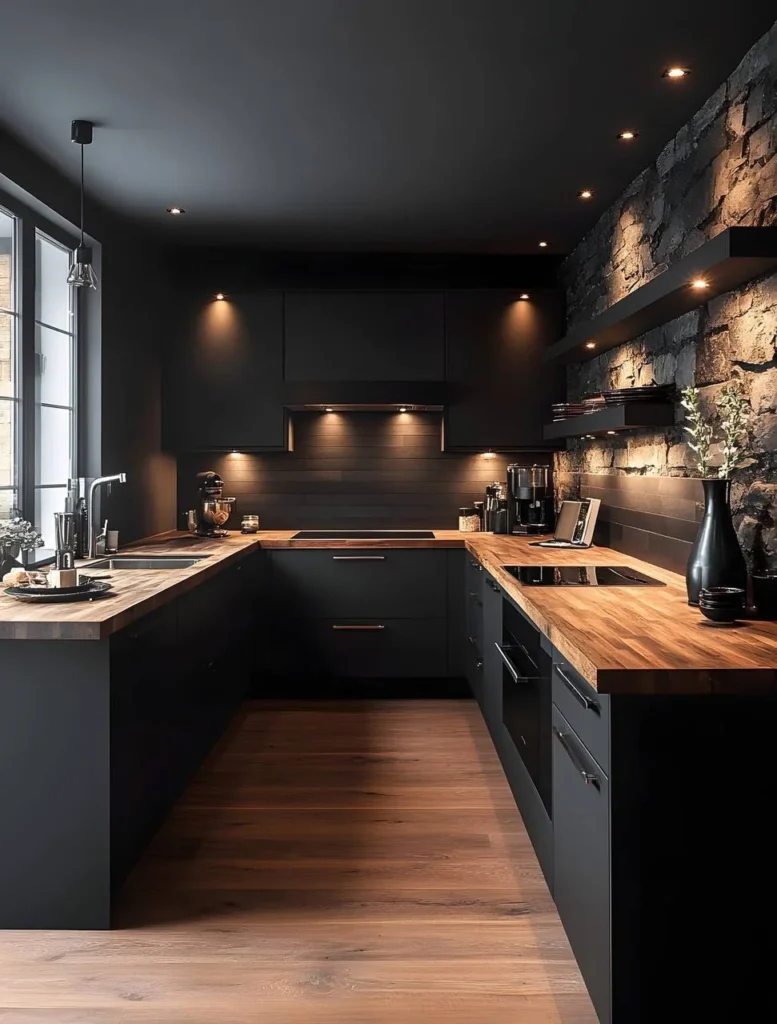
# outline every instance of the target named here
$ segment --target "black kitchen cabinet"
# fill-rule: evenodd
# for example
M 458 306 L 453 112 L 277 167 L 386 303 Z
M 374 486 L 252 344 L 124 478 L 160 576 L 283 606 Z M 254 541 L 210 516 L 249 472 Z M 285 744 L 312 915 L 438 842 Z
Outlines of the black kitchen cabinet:
M 502 641 L 503 631 L 503 604 L 504 600 L 501 589 L 492 576 L 484 572 L 483 587 L 483 689 L 481 707 L 485 721 L 492 734 L 501 732 L 502 682 L 503 664 L 496 645 Z
M 564 398 L 564 377 L 562 368 L 542 363 L 543 351 L 563 333 L 563 307 L 560 293 L 548 291 L 532 294 L 527 302 L 519 298 L 520 292 L 509 290 L 463 290 L 446 292 L 446 378 L 450 392 L 445 414 L 445 446 L 447 450 L 544 449 L 547 445 L 543 438 L 542 425 L 548 418 L 551 404 Z
M 284 377 L 286 381 L 366 381 L 379 382 L 402 381 L 443 381 L 445 372 L 444 301 L 442 293 L 418 291 L 300 291 L 288 291 L 285 298 L 285 354 Z
M 553 749 L 554 899 L 601 1024 L 611 1021 L 610 992 L 610 881 L 609 782 L 607 776 L 558 709 L 553 708 Z
M 181 300 L 177 323 L 166 356 L 163 402 L 165 448 L 175 451 L 220 450 L 284 450 L 287 443 L 286 417 L 281 390 L 283 366 L 283 296 L 281 292 L 258 292 L 251 294 L 229 296 L 223 301 L 188 296 Z

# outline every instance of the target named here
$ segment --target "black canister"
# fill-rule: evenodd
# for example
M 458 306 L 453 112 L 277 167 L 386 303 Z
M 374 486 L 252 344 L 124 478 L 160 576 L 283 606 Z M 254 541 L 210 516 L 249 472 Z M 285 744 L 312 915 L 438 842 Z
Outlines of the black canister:
M 508 500 L 499 498 L 497 510 L 493 514 L 493 534 L 506 534 L 510 533 L 509 526 Z
M 768 620 L 777 620 L 777 570 L 756 570 L 751 575 L 753 599 L 758 618 Z

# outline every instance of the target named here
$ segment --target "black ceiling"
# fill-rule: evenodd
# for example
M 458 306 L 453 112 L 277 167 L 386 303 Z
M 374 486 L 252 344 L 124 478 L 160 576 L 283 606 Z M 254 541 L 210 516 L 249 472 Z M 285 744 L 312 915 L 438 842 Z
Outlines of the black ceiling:
M 87 156 L 88 181 L 96 195 L 122 210 L 154 223 L 171 240 L 249 241 L 267 249 L 400 250 L 536 252 L 539 239 L 548 239 L 548 252 L 569 250 L 595 219 L 720 84 L 774 18 L 773 0 L 652 0 L 648 3 L 496 0 L 153 0 L 107 3 L 103 0 L 30 0 L 4 6 L 0 29 L 0 117 L 25 143 L 74 176 L 78 155 L 69 140 L 69 120 L 78 116 L 102 125 Z M 673 84 L 660 73 L 670 62 L 690 66 L 692 75 Z M 630 145 L 615 140 L 623 128 L 636 128 L 641 136 Z M 163 210 L 173 203 L 186 207 L 186 217 L 170 218 Z M 597 193 L 587 204 L 575 197 L 587 185 Z

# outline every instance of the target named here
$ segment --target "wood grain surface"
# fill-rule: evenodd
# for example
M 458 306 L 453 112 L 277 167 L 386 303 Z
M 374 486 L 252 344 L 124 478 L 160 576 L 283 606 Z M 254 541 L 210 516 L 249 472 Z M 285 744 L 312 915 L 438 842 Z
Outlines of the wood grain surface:
M 595 1024 L 596 1018 L 532 848 L 476 706 L 464 701 L 251 703 L 204 766 L 120 894 L 113 932 L 0 932 L 0 1021 L 107 1024 L 246 1024 L 261 1021 L 288 1024 Z
M 244 537 L 236 533 L 222 540 L 202 541 L 192 548 L 183 534 L 163 535 L 133 547 L 133 552 L 209 554 L 206 561 L 185 570 L 113 572 L 114 595 L 99 602 L 70 605 L 25 605 L 0 596 L 0 639 L 101 639 L 203 581 L 223 567 L 261 547 L 269 549 L 405 549 L 467 547 L 571 664 L 600 692 L 672 694 L 717 693 L 765 695 L 777 693 L 777 622 L 743 621 L 732 626 L 713 624 L 687 604 L 684 577 L 609 548 L 599 547 L 579 551 L 533 548 L 525 538 L 442 531 L 428 540 L 292 540 L 294 531 L 272 531 Z M 666 587 L 568 588 L 523 587 L 501 567 L 505 565 L 628 565 L 664 582 Z

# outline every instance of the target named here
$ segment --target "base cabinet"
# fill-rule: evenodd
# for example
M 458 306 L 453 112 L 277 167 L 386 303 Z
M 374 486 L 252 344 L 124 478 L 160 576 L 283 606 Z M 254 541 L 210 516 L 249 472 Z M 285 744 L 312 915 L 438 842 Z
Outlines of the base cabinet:
M 611 1020 L 610 961 L 609 779 L 557 708 L 553 709 L 553 821 L 554 841 L 553 896 L 600 1021 L 605 1024 Z

